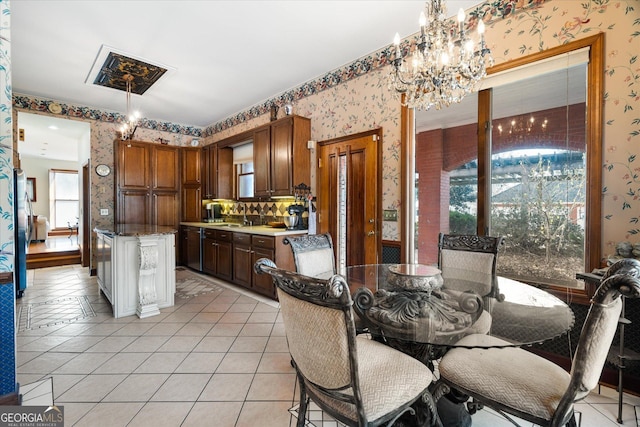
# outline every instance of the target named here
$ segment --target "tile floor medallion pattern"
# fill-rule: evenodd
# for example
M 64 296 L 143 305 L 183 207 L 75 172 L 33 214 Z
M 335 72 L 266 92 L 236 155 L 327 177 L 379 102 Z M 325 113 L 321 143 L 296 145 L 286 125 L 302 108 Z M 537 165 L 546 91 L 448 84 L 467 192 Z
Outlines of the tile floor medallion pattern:
M 222 290 L 222 289 L 213 282 L 214 279 L 210 280 L 205 279 L 201 276 L 197 275 L 186 269 L 179 267 L 176 270 L 176 297 L 185 299 L 195 297 L 199 295 L 202 295 Z
M 89 301 L 87 296 L 79 296 L 75 297 L 70 297 L 58 298 L 41 302 L 20 305 L 18 314 L 19 332 L 68 323 L 94 316 L 96 315 Z

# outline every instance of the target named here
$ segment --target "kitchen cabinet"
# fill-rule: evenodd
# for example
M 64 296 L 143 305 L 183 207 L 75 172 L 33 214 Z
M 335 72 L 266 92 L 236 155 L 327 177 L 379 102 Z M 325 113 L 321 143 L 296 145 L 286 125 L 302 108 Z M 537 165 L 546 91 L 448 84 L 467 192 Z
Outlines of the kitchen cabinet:
M 310 184 L 310 154 L 306 144 L 310 138 L 310 119 L 298 116 L 288 116 L 258 128 L 253 132 L 254 188 L 256 197 L 265 197 L 293 195 L 293 187 L 301 183 Z
M 116 156 L 116 197 L 115 224 L 150 224 L 177 228 L 179 224 L 180 176 L 179 151 L 177 147 L 133 141 L 117 141 Z
M 270 275 L 260 274 L 256 274 L 253 267 L 258 259 L 265 258 L 275 261 L 275 238 L 266 236 L 254 235 L 252 236 L 252 257 L 251 261 L 252 283 L 252 289 L 257 292 L 263 294 L 272 298 L 276 298 L 276 292 L 272 277 Z
M 181 220 L 185 222 L 196 222 L 201 221 L 203 217 L 202 198 L 202 180 L 201 163 L 202 152 L 200 148 L 195 148 L 189 147 L 181 149 L 181 171 Z
M 204 229 L 202 249 L 202 271 L 225 280 L 231 281 L 233 274 L 232 255 L 232 237 L 233 233 L 225 230 Z
M 190 147 L 182 147 L 182 185 L 202 185 L 201 161 L 202 153 L 200 148 Z
M 233 232 L 233 283 L 237 284 L 274 299 L 276 298 L 276 291 L 270 275 L 259 275 L 254 272 L 253 267 L 256 261 L 261 258 L 267 258 L 275 262 L 278 267 L 295 272 L 295 266 L 291 249 L 282 242 L 286 236 L 281 235 L 277 236 L 268 236 L 257 234 L 253 234 L 238 232 Z
M 251 236 L 250 234 L 234 232 L 233 235 L 233 282 L 247 288 L 251 288 L 252 278 L 252 261 Z
M 223 148 L 219 148 L 217 144 L 212 144 L 202 148 L 202 159 L 204 166 L 202 169 L 203 175 L 202 181 L 203 183 L 203 197 L 206 199 L 229 199 L 233 198 L 233 148 L 229 147 Z
M 202 229 L 198 227 L 182 226 L 180 230 L 180 252 L 181 256 L 180 263 L 193 269 L 198 271 L 202 271 L 202 259 L 201 255 L 202 251 Z

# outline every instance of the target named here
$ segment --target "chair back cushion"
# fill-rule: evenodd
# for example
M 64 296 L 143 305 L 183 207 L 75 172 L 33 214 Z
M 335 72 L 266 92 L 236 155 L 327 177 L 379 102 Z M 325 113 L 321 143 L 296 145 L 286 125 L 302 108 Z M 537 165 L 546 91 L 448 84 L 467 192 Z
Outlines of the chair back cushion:
M 302 252 L 295 255 L 298 273 L 311 277 L 318 278 L 326 280 L 335 274 L 334 256 L 333 249 L 329 248 L 325 248 L 317 250 Z
M 316 384 L 329 389 L 342 388 L 351 384 L 349 355 L 349 348 L 345 315 L 341 309 L 326 307 L 296 298 L 278 288 L 278 294 L 290 353 L 298 368 L 305 378 Z
M 440 267 L 443 271 L 448 268 L 462 269 L 491 274 L 493 270 L 495 255 L 491 253 L 462 251 L 458 250 L 442 249 L 441 252 L 441 263 Z
M 595 388 L 598 384 L 609 350 L 617 329 L 623 302 L 622 298 L 618 298 L 610 304 L 606 306 L 598 305 L 592 305 L 584 325 L 581 337 L 576 351 L 572 368 L 572 375 L 577 375 L 583 391 L 589 391 Z
M 325 234 L 307 235 L 286 238 L 284 242 L 289 244 L 292 250 L 297 272 L 306 276 L 320 279 L 327 280 L 336 273 L 335 258 L 331 236 L 326 232 Z

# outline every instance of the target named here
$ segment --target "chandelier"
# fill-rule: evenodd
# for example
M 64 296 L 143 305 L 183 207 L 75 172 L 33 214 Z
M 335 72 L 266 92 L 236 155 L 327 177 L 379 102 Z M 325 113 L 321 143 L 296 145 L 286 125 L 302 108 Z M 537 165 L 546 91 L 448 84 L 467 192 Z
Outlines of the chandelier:
M 137 128 L 140 117 L 140 113 L 137 111 L 131 112 L 131 100 L 132 84 L 134 77 L 130 74 L 125 74 L 122 78 L 126 84 L 126 117 L 124 122 L 121 128 L 121 140 L 128 140 L 132 139 L 135 132 Z
M 490 49 L 485 45 L 484 32 L 485 27 L 482 19 L 478 20 L 477 31 L 480 43 L 474 41 L 465 24 L 465 12 L 460 8 L 456 24 L 446 18 L 446 6 L 443 0 L 428 0 L 419 20 L 420 34 L 411 54 L 405 58 L 400 47 L 400 36 L 396 33 L 394 40 L 395 58 L 392 62 L 393 68 L 389 80 L 389 87 L 401 94 L 407 94 L 403 105 L 413 108 L 428 110 L 433 107 L 439 109 L 461 101 L 466 95 L 475 90 L 477 84 L 486 74 L 486 67 L 494 65 Z

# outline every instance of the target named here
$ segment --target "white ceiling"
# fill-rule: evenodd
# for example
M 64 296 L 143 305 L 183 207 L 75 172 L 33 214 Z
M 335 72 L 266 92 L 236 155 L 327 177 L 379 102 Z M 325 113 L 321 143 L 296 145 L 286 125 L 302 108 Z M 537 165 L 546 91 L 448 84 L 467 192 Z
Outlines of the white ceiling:
M 425 1 L 216 1 L 95 0 L 91 1 L 57 0 L 16 0 L 11 3 L 11 43 L 13 92 L 106 111 L 125 112 L 124 92 L 84 83 L 102 44 L 148 61 L 173 68 L 142 96 L 134 96 L 132 103 L 146 118 L 199 127 L 206 127 L 267 99 L 362 57 L 390 44 L 396 32 L 405 37 L 418 31 L 418 17 Z M 460 7 L 467 9 L 483 1 L 479 0 L 447 0 L 449 15 L 454 15 Z M 73 150 L 48 151 L 49 158 Z M 47 133 L 46 139 L 53 140 L 56 135 Z M 26 129 L 28 136 L 40 133 Z M 20 128 L 28 126 L 19 120 Z M 38 147 L 35 156 L 43 151 Z

